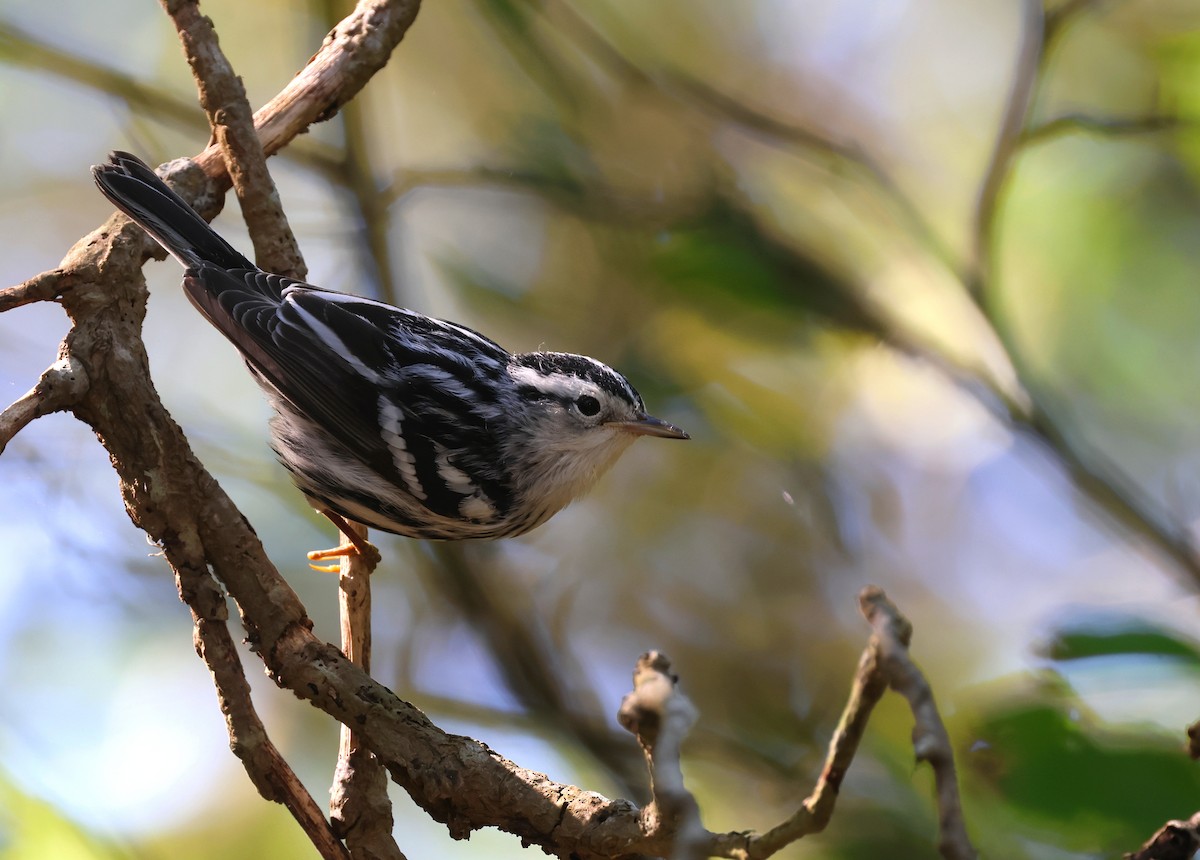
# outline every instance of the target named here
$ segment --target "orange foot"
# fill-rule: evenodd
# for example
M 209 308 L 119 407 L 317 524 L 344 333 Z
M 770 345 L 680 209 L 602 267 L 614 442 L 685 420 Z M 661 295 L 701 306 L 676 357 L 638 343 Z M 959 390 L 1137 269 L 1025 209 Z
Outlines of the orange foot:
M 346 557 L 360 556 L 372 571 L 381 561 L 381 555 L 377 548 L 364 538 L 359 536 L 351 529 L 346 520 L 336 513 L 329 511 L 321 512 L 337 527 L 344 542 L 338 546 L 330 549 L 311 551 L 307 553 L 311 568 L 318 571 L 336 573 L 340 570 L 340 564 L 326 565 L 317 565 L 310 562 Z

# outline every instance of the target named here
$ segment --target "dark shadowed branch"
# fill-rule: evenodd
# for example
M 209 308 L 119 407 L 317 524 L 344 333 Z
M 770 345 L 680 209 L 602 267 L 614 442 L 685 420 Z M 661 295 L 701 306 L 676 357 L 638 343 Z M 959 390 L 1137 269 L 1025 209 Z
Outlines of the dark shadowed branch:
M 1191 860 L 1200 848 L 1200 811 L 1187 820 L 1170 820 L 1161 828 L 1138 850 L 1124 854 L 1125 860 Z

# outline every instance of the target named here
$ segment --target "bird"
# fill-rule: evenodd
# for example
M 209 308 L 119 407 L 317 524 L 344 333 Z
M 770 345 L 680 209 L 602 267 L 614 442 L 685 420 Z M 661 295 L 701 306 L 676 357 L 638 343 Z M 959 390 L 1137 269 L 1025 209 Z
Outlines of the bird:
M 514 354 L 471 328 L 386 303 L 312 285 L 260 269 L 226 241 L 138 157 L 117 150 L 91 172 L 100 192 L 184 266 L 183 287 L 193 306 L 234 345 L 275 411 L 269 423 L 271 448 L 311 506 L 335 524 L 350 544 L 308 554 L 313 559 L 379 554 L 365 539 L 352 533 L 345 521 L 408 537 L 437 540 L 498 539 L 519 536 L 539 526 L 590 488 L 639 436 L 688 440 L 685 430 L 647 413 L 641 396 L 625 376 L 596 359 L 571 353 L 538 351 Z

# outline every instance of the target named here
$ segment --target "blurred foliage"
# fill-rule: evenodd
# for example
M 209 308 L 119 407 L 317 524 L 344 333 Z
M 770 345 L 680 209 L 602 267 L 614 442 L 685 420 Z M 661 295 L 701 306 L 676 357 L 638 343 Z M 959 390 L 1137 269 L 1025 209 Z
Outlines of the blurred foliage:
M 1134 848 L 1167 818 L 1190 816 L 1200 794 L 1182 729 L 1199 715 L 1195 585 L 1158 552 L 1146 528 L 1118 525 L 1068 477 L 1061 446 L 1075 442 L 1121 468 L 1137 495 L 1185 526 L 1200 512 L 1199 361 L 1200 8 L 1190 0 L 1050 3 L 1065 14 L 1036 80 L 1031 109 L 989 236 L 977 236 L 979 191 L 1013 81 L 1021 5 L 1000 0 L 903 2 L 455 0 L 427 4 L 390 65 L 352 106 L 271 161 L 315 284 L 386 298 L 481 329 L 513 349 L 565 349 L 596 355 L 633 378 L 652 411 L 692 431 L 688 445 L 639 443 L 592 494 L 525 539 L 486 546 L 428 547 L 380 535 L 386 565 L 375 578 L 376 675 L 449 730 L 474 735 L 521 764 L 605 793 L 645 797 L 638 752 L 612 718 L 638 652 L 666 650 L 702 714 L 684 763 L 710 829 L 767 829 L 792 812 L 813 784 L 867 635 L 852 598 L 868 581 L 882 585 L 915 625 L 914 654 L 928 674 L 955 741 L 971 833 L 986 857 L 1109 857 Z M 0 857 L 305 856 L 287 813 L 256 799 L 224 743 L 222 722 L 167 571 L 125 519 L 104 454 L 76 423 L 52 417 L 27 428 L 0 460 L 0 530 L 24 555 L 0 580 Z M 148 4 L 0 1 L 0 225 L 4 284 L 47 269 L 109 213 L 86 169 L 116 147 L 159 161 L 199 151 L 209 137 L 169 22 Z M 161 395 L 302 596 L 323 636 L 337 638 L 333 582 L 308 572 L 301 554 L 331 537 L 271 462 L 263 430 L 268 410 L 231 349 L 186 305 L 174 263 L 147 266 L 152 295 L 145 336 Z M 931 775 L 913 764 L 910 714 L 895 696 L 881 703 L 828 830 L 787 850 L 789 858 L 936 857 Z M 256 105 L 275 93 L 313 51 L 345 3 L 203 3 Z M 258 703 L 273 737 L 320 799 L 335 755 L 335 726 L 263 680 L 248 652 Z M 18 309 L 0 319 L 0 385 L 11 401 L 34 382 L 67 325 L 55 307 Z M 409 857 L 527 857 L 515 839 L 488 831 L 459 844 L 397 794 L 397 831 Z M 1064 433 L 1050 443 L 996 417 L 996 399 L 1033 397 Z M 967 294 L 978 240 L 995 247 L 982 296 Z M 250 246 L 231 206 L 216 224 L 238 247 Z
M 1106 854 L 1115 845 L 1138 845 L 1164 822 L 1163 810 L 1181 811 L 1200 794 L 1200 777 L 1194 764 L 1182 755 L 1178 739 L 1144 725 L 1116 728 L 1096 718 L 1061 678 L 1051 674 L 1030 682 L 1026 679 L 982 694 L 973 717 L 960 716 L 954 728 L 972 743 L 960 758 L 968 772 L 967 780 L 982 800 L 989 795 L 1018 826 L 1057 833 L 1056 843 L 1065 849 Z
M 1091 658 L 1133 655 L 1169 658 L 1188 668 L 1200 667 L 1200 649 L 1194 641 L 1187 640 L 1176 631 L 1167 630 L 1138 618 L 1086 618 L 1077 622 L 1060 626 L 1053 631 L 1053 638 L 1039 649 L 1048 658 L 1058 661 L 1082 660 Z
M 0 853 L 9 860 L 34 860 L 51 857 L 67 860 L 97 860 L 101 858 L 123 859 L 133 856 L 130 852 L 87 832 L 66 818 L 50 804 L 24 794 L 5 776 L 0 777 Z

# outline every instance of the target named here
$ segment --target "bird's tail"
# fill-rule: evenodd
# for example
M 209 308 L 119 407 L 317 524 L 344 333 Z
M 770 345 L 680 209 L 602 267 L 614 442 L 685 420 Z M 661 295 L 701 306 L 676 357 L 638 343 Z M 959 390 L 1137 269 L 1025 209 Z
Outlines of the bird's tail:
M 254 265 L 217 234 L 194 209 L 173 191 L 143 162 L 127 152 L 115 151 L 109 155 L 109 163 L 92 167 L 93 177 L 101 192 L 119 209 L 140 226 L 187 268 L 195 268 L 199 262 L 208 262 L 225 269 L 256 269 Z

